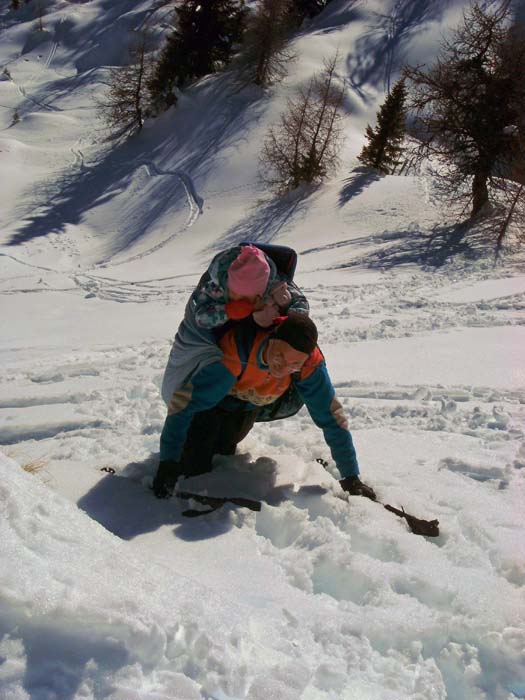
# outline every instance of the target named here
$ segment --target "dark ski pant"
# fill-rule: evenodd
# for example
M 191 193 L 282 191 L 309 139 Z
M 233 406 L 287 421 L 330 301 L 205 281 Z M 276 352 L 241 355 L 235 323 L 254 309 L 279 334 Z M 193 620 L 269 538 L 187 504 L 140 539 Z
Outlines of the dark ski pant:
M 218 407 L 195 414 L 190 425 L 180 461 L 180 473 L 186 476 L 194 476 L 211 471 L 212 467 L 212 458 L 214 454 L 227 455 L 235 454 L 237 444 L 243 440 L 252 428 L 255 422 L 259 409 L 247 410 L 228 411 Z

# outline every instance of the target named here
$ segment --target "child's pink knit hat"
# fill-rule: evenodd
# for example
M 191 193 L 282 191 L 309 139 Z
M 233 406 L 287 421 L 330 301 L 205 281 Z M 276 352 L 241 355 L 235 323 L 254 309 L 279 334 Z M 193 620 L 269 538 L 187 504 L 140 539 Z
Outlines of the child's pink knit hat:
M 263 251 L 252 245 L 242 246 L 241 251 L 237 258 L 232 262 L 228 270 L 228 285 L 230 290 L 235 293 L 244 296 L 249 296 L 262 295 L 266 288 L 268 282 L 270 271 L 270 267 Z

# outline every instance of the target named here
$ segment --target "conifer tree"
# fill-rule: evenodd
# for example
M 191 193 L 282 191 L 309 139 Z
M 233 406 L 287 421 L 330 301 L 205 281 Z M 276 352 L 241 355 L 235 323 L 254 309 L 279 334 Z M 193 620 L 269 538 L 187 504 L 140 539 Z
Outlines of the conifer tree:
M 43 18 L 46 13 L 46 9 L 43 4 L 42 0 L 38 0 L 36 8 L 37 22 L 36 26 L 38 31 L 44 31 Z
M 166 108 L 176 102 L 175 88 L 182 88 L 193 80 L 215 71 L 229 63 L 236 43 L 240 40 L 243 29 L 245 13 L 243 0 L 184 0 L 175 12 L 176 27 L 168 37 L 157 64 L 154 76 L 149 83 L 149 88 L 157 109 Z
M 400 156 L 403 150 L 401 144 L 406 130 L 406 108 L 407 90 L 404 80 L 398 80 L 387 96 L 377 115 L 377 124 L 374 129 L 367 124 L 366 134 L 368 142 L 357 159 L 365 165 L 373 168 L 384 174 L 393 173 L 400 161 Z
M 287 110 L 281 115 L 279 123 L 270 127 L 264 145 L 261 157 L 264 181 L 279 192 L 298 187 L 302 183 L 317 183 L 324 179 L 336 166 L 339 160 L 339 152 L 343 139 L 341 109 L 344 96 L 344 89 L 337 84 L 335 70 L 338 58 L 337 53 L 333 58 L 325 62 L 324 70 L 319 74 L 314 75 L 306 87 L 299 89 L 295 98 L 289 100 Z
M 291 28 L 291 0 L 261 0 L 256 10 L 248 20 L 243 47 L 239 62 L 240 66 L 239 73 L 242 82 L 250 82 L 261 87 L 266 87 L 280 80 L 286 75 L 288 63 L 295 57 L 288 46 L 288 38 Z
M 413 132 L 417 138 L 414 156 L 416 163 L 431 160 L 436 165 L 441 187 L 449 201 L 463 203 L 465 209 L 470 206 L 471 219 L 484 211 L 489 212 L 491 203 L 498 204 L 499 187 L 516 153 L 516 139 L 514 134 L 524 134 L 523 119 L 525 112 L 525 33 L 522 26 L 512 24 L 513 10 L 511 0 L 502 0 L 498 3 L 473 2 L 450 39 L 444 42 L 437 60 L 431 66 L 407 67 L 405 73 L 410 89 L 410 104 L 415 116 Z
M 305 19 L 314 17 L 324 10 L 325 6 L 332 0 L 291 0 L 291 10 L 296 24 L 300 25 Z
M 18 10 L 20 6 L 20 4 L 19 0 L 11 0 L 11 9 L 16 10 Z
M 98 103 L 99 115 L 109 129 L 112 138 L 116 139 L 133 135 L 140 132 L 145 118 L 149 110 L 149 96 L 146 85 L 151 68 L 148 52 L 150 37 L 146 31 L 142 31 L 133 40 L 129 49 L 130 63 L 124 66 L 111 68 L 107 84 L 109 89 L 105 95 Z

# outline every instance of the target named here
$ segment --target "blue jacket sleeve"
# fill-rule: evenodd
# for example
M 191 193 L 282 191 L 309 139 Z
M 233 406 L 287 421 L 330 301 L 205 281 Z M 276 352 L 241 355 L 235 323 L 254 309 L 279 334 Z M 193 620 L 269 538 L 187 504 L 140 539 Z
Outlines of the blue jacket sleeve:
M 237 378 L 220 362 L 213 362 L 197 372 L 188 384 L 175 391 L 169 406 L 169 412 L 162 431 L 160 441 L 160 460 L 179 460 L 181 455 L 191 421 L 195 413 L 207 410 L 218 404 L 229 392 Z
M 325 440 L 330 449 L 333 458 L 342 478 L 360 473 L 356 454 L 351 434 L 347 428 L 341 405 L 337 400 L 334 389 L 327 371 L 326 365 L 323 360 L 316 368 L 310 376 L 303 380 L 295 382 L 297 389 L 316 425 L 322 429 Z

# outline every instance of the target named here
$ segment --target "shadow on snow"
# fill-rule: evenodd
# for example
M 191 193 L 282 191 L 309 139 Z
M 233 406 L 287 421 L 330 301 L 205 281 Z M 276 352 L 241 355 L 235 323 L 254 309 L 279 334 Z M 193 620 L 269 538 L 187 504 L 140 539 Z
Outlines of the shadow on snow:
M 142 462 L 132 462 L 125 467 L 119 476 L 109 475 L 104 477 L 78 501 L 77 505 L 93 519 L 100 523 L 104 528 L 124 540 L 131 540 L 140 535 L 156 531 L 164 526 L 175 526 L 174 534 L 184 540 L 193 541 L 211 538 L 225 534 L 232 527 L 225 510 L 212 519 L 206 518 L 198 522 L 192 521 L 182 515 L 182 511 L 189 507 L 187 503 L 175 498 L 161 501 L 155 497 L 149 485 L 149 481 L 155 473 L 159 455 L 151 455 Z
M 176 498 L 161 500 L 156 498 L 149 486 L 158 466 L 158 454 L 152 454 L 143 461 L 129 463 L 119 474 L 102 477 L 98 483 L 77 502 L 78 507 L 109 531 L 124 540 L 131 540 L 140 535 L 156 531 L 164 526 L 174 526 L 173 534 L 178 538 L 187 541 L 198 541 L 222 536 L 232 529 L 233 523 L 229 513 L 235 506 L 227 503 L 217 512 L 195 520 L 184 516 L 182 512 L 192 507 L 191 502 Z M 291 484 L 276 486 L 277 463 L 272 459 L 260 457 L 253 463 L 248 452 L 232 456 L 214 458 L 214 468 L 209 473 L 179 481 L 178 489 L 192 493 L 206 493 L 212 496 L 234 496 L 260 500 L 276 505 L 284 499 Z M 196 504 L 197 510 L 206 510 L 206 506 Z
M 359 195 L 368 187 L 375 182 L 381 180 L 381 175 L 375 171 L 365 168 L 355 168 L 352 175 L 344 181 L 344 185 L 339 195 L 339 206 L 342 207 L 347 204 L 350 200 Z
M 282 196 L 276 196 L 270 200 L 262 203 L 256 202 L 248 215 L 210 245 L 207 252 L 214 254 L 222 250 L 236 245 L 245 240 L 249 240 L 255 243 L 271 243 L 283 230 L 293 220 L 300 216 L 305 217 L 308 204 L 308 201 L 314 190 L 302 188 Z
M 488 219 L 473 227 L 468 222 L 464 222 L 445 226 L 441 225 L 435 226 L 430 232 L 413 230 L 397 231 L 355 239 L 351 242 L 357 246 L 368 246 L 375 244 L 386 244 L 386 246 L 349 262 L 336 266 L 330 269 L 341 269 L 353 267 L 366 267 L 372 269 L 389 270 L 404 265 L 418 265 L 424 268 L 438 269 L 456 257 L 461 257 L 466 260 L 477 260 L 494 250 L 497 233 L 493 221 Z
M 29 207 L 18 207 L 17 215 L 23 222 L 21 227 L 7 243 L 13 246 L 52 233 L 62 233 L 68 225 L 79 224 L 88 212 L 112 201 L 132 184 L 139 168 L 155 163 L 156 172 L 148 173 L 148 182 L 140 184 L 141 197 L 126 197 L 124 213 L 122 207 L 115 207 L 117 213 L 110 212 L 104 219 L 107 229 L 112 231 L 108 256 L 123 252 L 144 235 L 157 219 L 178 205 L 186 207 L 186 193 L 181 184 L 180 175 L 186 173 L 193 179 L 205 176 L 213 168 L 214 160 L 223 148 L 234 146 L 247 137 L 249 126 L 260 118 L 260 111 L 265 106 L 260 94 L 253 91 L 242 93 L 231 85 L 227 74 L 211 80 L 205 78 L 183 105 L 161 116 L 154 127 L 147 128 L 138 136 L 111 148 L 96 163 L 80 168 L 72 165 L 53 181 L 34 187 L 27 197 L 32 201 Z M 119 216 L 126 214 L 126 226 L 119 226 Z M 209 110 L 214 107 L 213 121 L 209 119 Z M 168 135 L 160 139 L 158 134 L 163 131 Z M 202 109 L 195 109 L 200 101 Z M 162 172 L 164 167 L 171 172 Z
M 422 24 L 440 19 L 451 0 L 397 0 L 389 14 L 375 13 L 376 22 L 356 43 L 355 53 L 350 54 L 347 59 L 347 64 L 350 84 L 366 101 L 365 86 L 369 85 L 379 89 L 389 90 L 392 74 L 399 70 L 404 61 L 403 48 L 416 32 L 420 32 Z
M 16 637 L 21 638 L 26 658 L 26 668 L 23 679 L 24 697 L 35 700 L 42 698 L 60 698 L 60 700 L 74 700 L 79 697 L 78 691 L 86 676 L 86 666 L 90 666 L 90 675 L 99 686 L 104 687 L 108 673 L 113 673 L 135 661 L 126 647 L 126 643 L 111 634 L 110 624 L 104 639 L 99 625 L 84 621 L 80 630 L 71 625 L 71 617 L 66 615 L 62 618 L 54 612 L 52 621 L 49 615 L 44 614 L 12 619 L 5 615 L 0 622 L 0 637 L 11 634 L 16 630 Z

